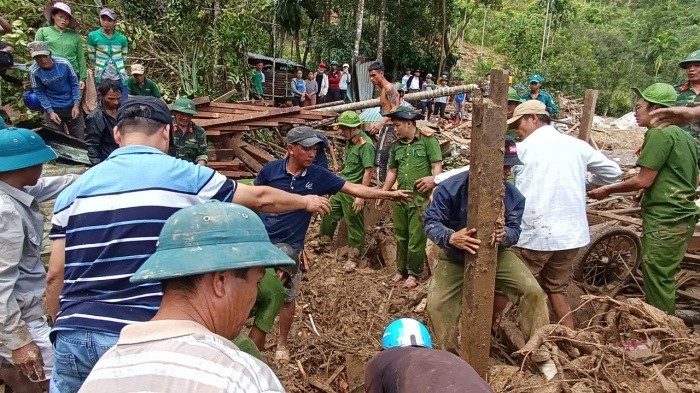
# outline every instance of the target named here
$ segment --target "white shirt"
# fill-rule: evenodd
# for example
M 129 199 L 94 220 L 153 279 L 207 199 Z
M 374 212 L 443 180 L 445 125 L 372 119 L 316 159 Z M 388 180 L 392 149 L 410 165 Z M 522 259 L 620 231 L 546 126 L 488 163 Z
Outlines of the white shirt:
M 404 75 L 402 78 L 402 84 L 404 87 L 405 90 L 406 88 L 407 90 L 408 86 L 406 86 L 407 82 L 411 75 L 409 73 L 408 75 Z
M 414 90 L 418 90 L 420 86 L 420 77 L 417 77 L 415 75 L 411 81 L 411 85 L 409 88 L 409 89 Z
M 512 172 L 515 178 L 515 185 L 526 198 L 525 208 L 521 225 L 522 231 L 517 246 L 526 249 L 544 251 L 555 251 L 577 248 L 588 244 L 590 240 L 586 211 L 586 184 L 603 185 L 610 184 L 618 180 L 622 173 L 617 163 L 609 159 L 582 140 L 560 133 L 550 124 L 536 130 L 518 145 L 518 156 L 524 165 L 512 167 Z
M 348 90 L 348 84 L 349 84 L 351 80 L 351 76 L 348 72 L 348 74 L 343 73 L 339 84 L 339 90 Z

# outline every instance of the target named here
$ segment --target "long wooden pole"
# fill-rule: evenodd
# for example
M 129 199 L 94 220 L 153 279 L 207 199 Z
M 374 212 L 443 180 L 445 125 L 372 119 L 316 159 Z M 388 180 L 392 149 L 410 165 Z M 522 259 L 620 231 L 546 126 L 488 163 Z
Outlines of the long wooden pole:
M 432 91 L 407 94 L 404 96 L 404 100 L 409 101 L 419 101 L 425 99 L 436 97 L 448 96 L 460 93 L 474 91 L 479 89 L 478 85 L 472 84 L 455 86 L 444 89 L 436 89 Z M 379 98 L 369 100 L 318 109 L 313 109 L 317 111 L 323 111 L 338 112 L 358 110 L 380 106 Z
M 488 372 L 490 345 L 490 339 L 498 247 L 490 246 L 490 240 L 498 226 L 502 224 L 504 188 L 503 183 L 503 152 L 506 127 L 506 114 L 508 82 L 508 73 L 503 70 L 491 70 L 491 96 L 478 101 L 474 108 L 473 124 L 475 128 L 472 133 L 471 148 L 471 167 L 469 176 L 467 214 L 467 228 L 476 228 L 481 245 L 476 255 L 466 254 L 460 328 L 460 354 L 484 379 Z

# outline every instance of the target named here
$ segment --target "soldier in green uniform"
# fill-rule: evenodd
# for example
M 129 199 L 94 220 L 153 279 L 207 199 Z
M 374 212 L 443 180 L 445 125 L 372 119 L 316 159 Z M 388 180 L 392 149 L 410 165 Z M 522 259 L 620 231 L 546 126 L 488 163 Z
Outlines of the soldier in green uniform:
M 341 114 L 335 126 L 339 127 L 346 140 L 346 151 L 343 170 L 339 173 L 340 177 L 351 183 L 360 184 L 367 187 L 371 187 L 371 180 L 374 173 L 375 149 L 374 143 L 361 129 L 362 121 L 355 111 L 346 111 Z M 357 266 L 359 256 L 364 245 L 365 236 L 364 217 L 363 209 L 365 202 L 364 198 L 354 197 L 344 193 L 337 193 L 330 198 L 331 208 L 331 213 L 323 217 L 320 228 L 321 241 L 324 245 L 329 244 L 333 236 L 339 220 L 343 217 L 347 225 L 348 239 L 348 259 L 344 266 L 347 271 L 353 271 Z
M 384 115 L 391 119 L 399 139 L 393 143 L 388 164 L 389 168 L 383 190 L 390 190 L 397 181 L 399 190 L 413 190 L 414 194 L 412 201 L 406 204 L 394 204 L 393 211 L 393 218 L 394 230 L 397 243 L 397 266 L 399 271 L 392 279 L 395 283 L 405 278 L 404 288 L 411 289 L 418 285 L 417 277 L 422 273 L 425 260 L 425 251 L 427 238 L 422 226 L 422 216 L 427 204 L 429 193 L 419 191 L 416 185 L 423 177 L 431 177 L 442 172 L 442 157 L 439 143 L 432 133 L 424 130 L 417 130 L 416 121 L 424 118 L 412 108 L 400 107 L 398 109 Z
M 171 111 L 175 119 L 175 123 L 173 127 L 173 139 L 176 151 L 176 157 L 188 161 L 201 165 L 206 165 L 208 159 L 206 133 L 204 129 L 192 122 L 192 117 L 197 114 L 193 100 L 185 98 L 179 98 L 171 105 Z
M 691 53 L 679 63 L 679 67 L 685 70 L 688 78 L 686 82 L 675 87 L 676 92 L 678 93 L 677 102 L 676 106 L 684 106 L 691 107 L 700 106 L 700 48 Z M 700 143 L 700 121 L 695 121 L 681 128 L 689 132 L 699 145 Z
M 640 169 L 639 173 L 626 181 L 594 189 L 587 194 L 590 198 L 603 199 L 613 193 L 620 193 L 644 189 L 642 204 L 642 270 L 646 302 L 672 315 L 676 309 L 676 275 L 680 269 L 680 264 L 687 249 L 700 215 L 700 208 L 694 203 L 698 172 L 698 154 L 696 143 L 688 133 L 676 126 L 669 126 L 662 128 L 654 128 L 651 124 L 651 112 L 655 109 L 674 106 L 677 99 L 675 90 L 670 84 L 656 83 L 641 92 L 637 89 L 633 89 L 639 98 L 635 105 L 635 116 L 640 127 L 648 127 L 637 163 Z

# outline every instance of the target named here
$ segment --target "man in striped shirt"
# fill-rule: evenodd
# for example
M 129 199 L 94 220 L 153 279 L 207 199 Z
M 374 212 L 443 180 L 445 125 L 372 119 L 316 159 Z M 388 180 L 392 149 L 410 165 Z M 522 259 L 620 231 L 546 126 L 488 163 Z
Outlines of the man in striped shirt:
M 99 360 L 80 391 L 89 393 L 164 392 L 259 392 L 274 393 L 285 391 L 274 373 L 261 361 L 243 352 L 229 341 L 240 332 L 256 299 L 258 285 L 266 268 L 293 266 L 295 262 L 271 243 L 261 220 L 253 211 L 242 206 L 213 202 L 186 208 L 177 212 L 167 220 L 159 237 L 158 249 L 130 279 L 135 283 L 161 283 L 163 290 L 162 305 L 151 321 L 132 324 L 122 330 L 118 343 Z
M 47 281 L 47 306 L 54 325 L 52 332 L 56 354 L 56 363 L 51 383 L 51 392 L 76 392 L 100 356 L 116 343 L 120 330 L 126 325 L 151 319 L 161 303 L 162 291 L 159 283 L 133 285 L 128 279 L 156 249 L 157 238 L 165 221 L 179 209 L 211 200 L 232 202 L 266 212 L 282 212 L 298 210 L 325 213 L 330 210 L 327 199 L 313 195 L 301 196 L 266 187 L 246 186 L 232 181 L 210 169 L 168 156 L 164 152 L 168 150 L 171 125 L 170 111 L 163 102 L 153 97 L 132 97 L 119 109 L 114 140 L 121 146 L 99 165 L 92 168 L 59 196 L 55 204 L 50 237 L 53 241 Z

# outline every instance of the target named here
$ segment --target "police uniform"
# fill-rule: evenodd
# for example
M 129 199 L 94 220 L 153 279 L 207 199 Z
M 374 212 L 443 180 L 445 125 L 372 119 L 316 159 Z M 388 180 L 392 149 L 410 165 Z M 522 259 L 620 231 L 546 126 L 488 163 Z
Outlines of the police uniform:
M 400 273 L 404 275 L 419 276 L 422 272 L 425 259 L 425 251 L 427 238 L 422 227 L 422 216 L 428 200 L 428 194 L 418 192 L 414 187 L 417 179 L 432 175 L 432 168 L 431 164 L 443 161 L 438 141 L 430 132 L 417 130 L 415 138 L 410 142 L 400 139 L 393 143 L 388 164 L 389 169 L 397 169 L 397 175 L 398 189 L 407 190 L 414 190 L 413 200 L 405 204 L 394 203 L 393 216 L 394 230 L 397 243 L 397 266 Z
M 693 107 L 700 106 L 700 93 L 696 93 L 691 87 L 690 82 L 686 81 L 685 83 L 675 86 L 675 89 L 678 94 L 676 106 L 682 106 Z M 681 127 L 691 135 L 700 146 L 700 121 L 695 121 L 685 126 Z M 689 64 L 694 63 L 700 64 L 700 50 L 696 50 L 688 55 L 688 56 L 679 63 L 679 67 L 685 69 Z
M 353 208 L 354 197 L 344 193 L 337 193 L 330 198 L 331 208 L 331 213 L 323 217 L 320 228 L 320 235 L 332 238 L 338 222 L 342 218 L 346 220 L 348 235 L 348 246 L 358 249 L 363 248 L 365 236 L 364 217 L 363 211 L 355 212 Z M 343 169 L 339 176 L 350 183 L 361 184 L 366 168 L 374 168 L 375 149 L 374 142 L 361 130 L 357 135 L 346 143 L 346 155 Z

